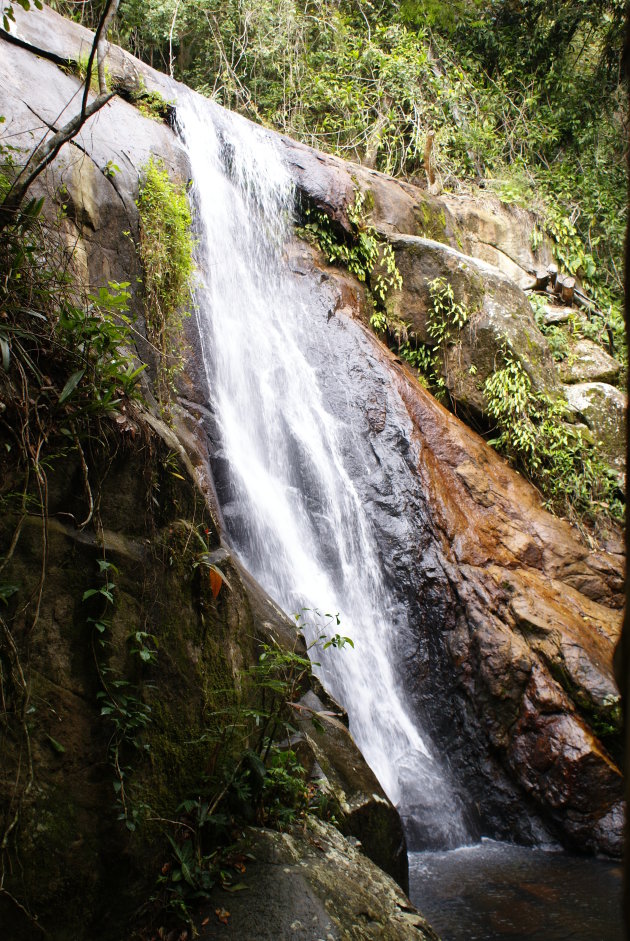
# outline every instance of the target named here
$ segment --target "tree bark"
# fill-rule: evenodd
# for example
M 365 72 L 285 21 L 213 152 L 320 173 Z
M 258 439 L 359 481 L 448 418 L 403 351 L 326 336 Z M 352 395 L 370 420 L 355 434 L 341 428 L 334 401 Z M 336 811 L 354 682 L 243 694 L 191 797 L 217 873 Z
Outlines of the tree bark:
M 561 291 L 561 298 L 564 303 L 570 305 L 573 303 L 575 284 L 575 278 L 568 276 L 564 276 Z

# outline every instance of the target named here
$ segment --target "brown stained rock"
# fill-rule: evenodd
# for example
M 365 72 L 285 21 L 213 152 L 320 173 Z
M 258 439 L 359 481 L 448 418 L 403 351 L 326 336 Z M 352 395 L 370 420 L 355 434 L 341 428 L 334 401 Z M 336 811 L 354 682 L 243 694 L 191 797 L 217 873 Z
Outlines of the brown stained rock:
M 616 746 L 619 724 L 619 704 L 611 674 L 611 656 L 619 629 L 623 584 L 623 560 L 619 538 L 611 532 L 607 548 L 591 549 L 572 526 L 544 511 L 539 494 L 478 436 L 436 402 L 397 359 L 366 330 L 372 355 L 386 368 L 414 426 L 410 439 L 430 518 L 430 533 L 422 532 L 423 554 L 432 545 L 453 586 L 453 616 L 444 615 L 444 669 L 463 693 L 486 742 L 553 831 L 571 845 L 618 853 L 619 814 L 617 805 L 608 798 L 619 790 L 619 771 L 605 749 Z M 567 761 L 571 771 L 564 774 L 570 793 L 565 802 L 555 805 L 557 787 L 546 784 L 550 769 L 544 758 L 544 736 L 535 729 L 535 713 L 553 732 L 552 762 Z M 335 307 L 344 292 L 345 274 L 324 264 L 325 282 Z M 374 436 L 382 433 L 386 412 L 370 400 L 365 403 L 367 419 Z M 321 259 L 313 252 L 303 258 L 303 275 L 313 266 L 313 278 L 319 279 Z M 572 762 L 577 737 L 580 759 Z M 354 307 L 353 318 L 361 320 L 361 309 Z M 586 801 L 578 817 L 574 807 Z M 608 795 L 603 801 L 596 788 Z M 604 735 L 606 748 L 596 736 Z
M 523 787 L 576 845 L 618 854 L 620 846 L 619 813 L 621 773 L 591 729 L 601 729 L 608 734 L 619 728 L 619 701 L 611 671 L 613 649 L 620 627 L 622 557 L 604 552 L 589 552 L 573 528 L 543 511 L 538 495 L 472 432 L 444 410 L 395 363 L 391 365 L 416 430 L 419 473 L 425 482 L 435 531 L 445 557 L 459 573 L 455 589 L 465 612 L 466 628 L 460 624 L 452 649 L 455 667 L 493 746 L 501 751 Z
M 567 688 L 578 705 L 588 710 L 601 721 L 608 720 L 612 726 L 619 725 L 619 695 L 610 672 L 611 636 L 618 636 L 621 625 L 621 614 L 597 604 L 557 581 L 545 584 L 538 573 L 518 573 L 520 593 L 512 596 L 509 606 L 517 627 L 527 639 L 529 644 L 542 658 L 551 672 Z
M 557 684 L 537 668 L 533 673 L 522 704 L 521 714 L 512 731 L 507 758 L 527 792 L 550 809 L 552 815 L 560 819 L 566 834 L 578 845 L 587 849 L 619 855 L 621 851 L 621 832 L 618 826 L 622 814 L 621 773 L 585 724 L 571 712 L 565 697 Z
M 571 845 L 619 853 L 620 809 L 612 798 L 619 793 L 619 771 L 606 749 L 616 747 L 619 725 L 619 702 L 611 672 L 612 651 L 619 631 L 623 584 L 623 560 L 619 538 L 611 532 L 607 548 L 590 549 L 574 527 L 544 511 L 539 494 L 476 434 L 438 404 L 413 378 L 403 365 L 367 331 L 374 356 L 385 365 L 414 425 L 411 439 L 430 517 L 430 535 L 422 534 L 425 555 L 428 541 L 436 548 L 454 591 L 455 623 L 445 622 L 444 650 L 451 670 L 491 748 L 555 832 Z M 343 275 L 326 266 L 327 286 L 333 297 L 341 297 Z M 559 783 L 550 782 L 551 766 L 560 762 L 567 800 L 558 802 Z M 373 404 L 367 401 L 366 410 L 373 433 L 379 435 L 384 421 L 382 408 L 375 417 Z M 545 737 L 536 724 L 536 715 L 552 737 L 553 749 L 545 751 Z M 319 260 L 314 252 L 310 259 L 317 275 Z M 606 746 L 596 737 L 603 734 Z

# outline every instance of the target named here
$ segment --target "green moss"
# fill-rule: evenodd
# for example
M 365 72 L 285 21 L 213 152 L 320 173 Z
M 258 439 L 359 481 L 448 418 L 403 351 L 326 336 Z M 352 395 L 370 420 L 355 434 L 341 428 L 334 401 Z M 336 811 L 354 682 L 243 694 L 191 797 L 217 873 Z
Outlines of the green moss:
M 148 337 L 159 353 L 158 380 L 158 392 L 164 406 L 169 398 L 174 375 L 182 368 L 182 356 L 174 352 L 180 348 L 183 335 L 183 318 L 189 314 L 191 281 L 194 269 L 193 252 L 194 244 L 190 230 L 191 216 L 184 184 L 180 181 L 171 181 L 162 161 L 151 158 L 143 169 L 144 178 L 137 204 L 140 218 L 140 254 L 144 275 L 145 313 Z
M 443 243 L 448 244 L 448 239 L 446 233 L 446 217 L 444 209 L 431 204 L 428 200 L 420 199 L 418 206 L 415 213 L 419 232 L 421 236 Z
M 568 695 L 586 722 L 597 736 L 601 738 L 608 747 L 617 752 L 621 746 L 621 736 L 623 729 L 623 719 L 621 701 L 620 697 L 606 701 L 604 705 L 599 705 L 589 698 L 583 689 L 578 688 L 572 680 L 565 667 L 557 661 L 548 661 L 548 665 L 552 674 Z

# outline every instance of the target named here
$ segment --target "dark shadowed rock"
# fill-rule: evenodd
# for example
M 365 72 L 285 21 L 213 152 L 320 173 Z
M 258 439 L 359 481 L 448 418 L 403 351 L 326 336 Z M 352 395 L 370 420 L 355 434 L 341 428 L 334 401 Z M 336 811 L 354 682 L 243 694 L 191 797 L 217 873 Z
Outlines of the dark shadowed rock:
M 312 819 L 305 828 L 293 828 L 284 834 L 268 830 L 253 830 L 246 834 L 245 847 L 254 857 L 242 879 L 248 890 L 237 893 L 215 891 L 208 907 L 201 912 L 199 921 L 209 918 L 201 937 L 242 941 L 278 941 L 291 938 L 299 941 L 439 941 L 438 937 L 393 881 L 365 857 L 356 841 L 350 842 L 334 828 Z M 226 924 L 221 924 L 215 914 L 218 908 L 230 912 Z

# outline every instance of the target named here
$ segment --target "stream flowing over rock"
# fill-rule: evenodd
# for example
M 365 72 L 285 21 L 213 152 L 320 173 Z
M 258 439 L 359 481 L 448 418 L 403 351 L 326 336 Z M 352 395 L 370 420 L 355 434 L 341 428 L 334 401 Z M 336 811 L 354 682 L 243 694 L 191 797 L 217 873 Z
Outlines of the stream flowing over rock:
M 144 383 L 148 404 L 132 416 L 133 434 L 114 429 L 101 443 L 103 537 L 111 558 L 121 565 L 124 603 L 113 624 L 123 649 L 128 620 L 150 619 L 161 645 L 151 764 L 142 774 L 164 817 L 173 810 L 206 757 L 188 743 L 217 691 L 255 657 L 256 639 L 292 645 L 294 634 L 286 612 L 332 604 L 356 649 L 331 650 L 321 660 L 320 679 L 349 714 L 351 735 L 339 717 L 328 716 L 321 733 L 299 724 L 304 761 L 326 784 L 344 812 L 344 837 L 324 825 L 315 834 L 258 834 L 253 900 L 268 892 L 289 920 L 294 894 L 334 939 L 436 937 L 379 866 L 406 887 L 406 847 L 451 846 L 484 835 L 527 843 L 556 841 L 582 852 L 621 855 L 623 812 L 619 746 L 620 703 L 611 668 L 623 600 L 623 555 L 617 536 L 594 548 L 566 522 L 546 513 L 538 493 L 456 416 L 446 411 L 369 329 L 364 286 L 296 235 L 290 222 L 296 195 L 345 229 L 357 186 L 372 195 L 371 223 L 392 244 L 404 281 L 391 309 L 421 333 L 426 327 L 427 279 L 446 275 L 476 308 L 467 340 L 446 378 L 471 415 L 484 411 L 479 390 L 505 335 L 529 353 L 526 363 L 533 385 L 556 395 L 563 384 L 521 289 L 535 263 L 527 237 L 528 215 L 464 197 L 440 196 L 308 148 L 229 114 L 112 46 L 108 63 L 119 94 L 65 147 L 36 187 L 48 196 L 50 216 L 63 203 L 62 238 L 73 247 L 74 275 L 93 288 L 112 280 L 132 282 L 140 360 L 156 365 L 145 335 L 137 254 L 139 177 L 150 154 L 159 155 L 172 175 L 194 180 L 197 199 L 213 200 L 175 128 L 143 116 L 128 99 L 138 87 L 164 95 L 190 138 L 189 107 L 206 116 L 211 134 L 203 159 L 229 195 L 214 191 L 223 234 L 199 214 L 196 222 L 208 266 L 197 292 L 198 310 L 187 326 L 188 346 L 171 429 L 155 417 L 150 382 Z M 43 598 L 33 661 L 35 693 L 50 706 L 35 736 L 38 781 L 29 810 L 34 824 L 20 858 L 33 911 L 47 910 L 56 938 L 120 938 L 151 866 L 160 859 L 157 838 L 143 848 L 103 811 L 112 801 L 88 652 L 78 653 L 82 598 L 99 550 L 71 521 L 80 518 L 80 464 L 71 458 L 51 476 L 50 581 Z M 28 151 L 78 92 L 80 81 L 48 61 L 0 39 L 0 94 L 13 147 Z M 17 33 L 27 43 L 71 59 L 87 52 L 92 34 L 47 10 L 17 14 Z M 185 567 L 183 525 L 205 525 L 213 551 L 223 548 L 232 590 L 215 603 Z M 273 238 L 272 282 L 249 294 L 243 256 L 225 255 L 224 245 L 236 246 L 239 225 L 250 252 L 264 254 Z M 258 190 L 238 148 L 244 139 L 274 152 L 282 179 Z M 601 396 L 622 396 L 604 381 L 567 385 L 574 409 L 587 425 Z M 16 576 L 35 593 L 41 549 L 33 534 L 15 556 Z M 344 889 L 334 882 L 337 871 L 344 886 L 369 878 L 375 909 L 369 912 L 359 887 L 344 912 Z M 16 941 L 32 937 L 9 902 L 0 898 L 0 919 L 11 917 Z M 248 397 L 260 452 L 255 453 L 237 411 Z M 315 680 L 301 706 L 319 711 L 330 699 Z M 259 333 L 240 319 L 239 297 L 255 307 Z M 0 520 L 3 553 L 10 542 L 13 519 Z M 166 473 L 170 453 L 178 457 L 181 479 Z M 242 359 L 223 363 L 229 339 Z M 278 418 L 270 410 L 280 397 L 288 410 Z M 13 481 L 2 473 L 0 490 L 8 494 Z M 50 739 L 66 742 L 63 754 L 50 748 Z M 263 460 L 264 440 L 278 450 Z M 244 228 L 248 212 L 260 230 Z M 235 475 L 238 447 L 245 456 Z

